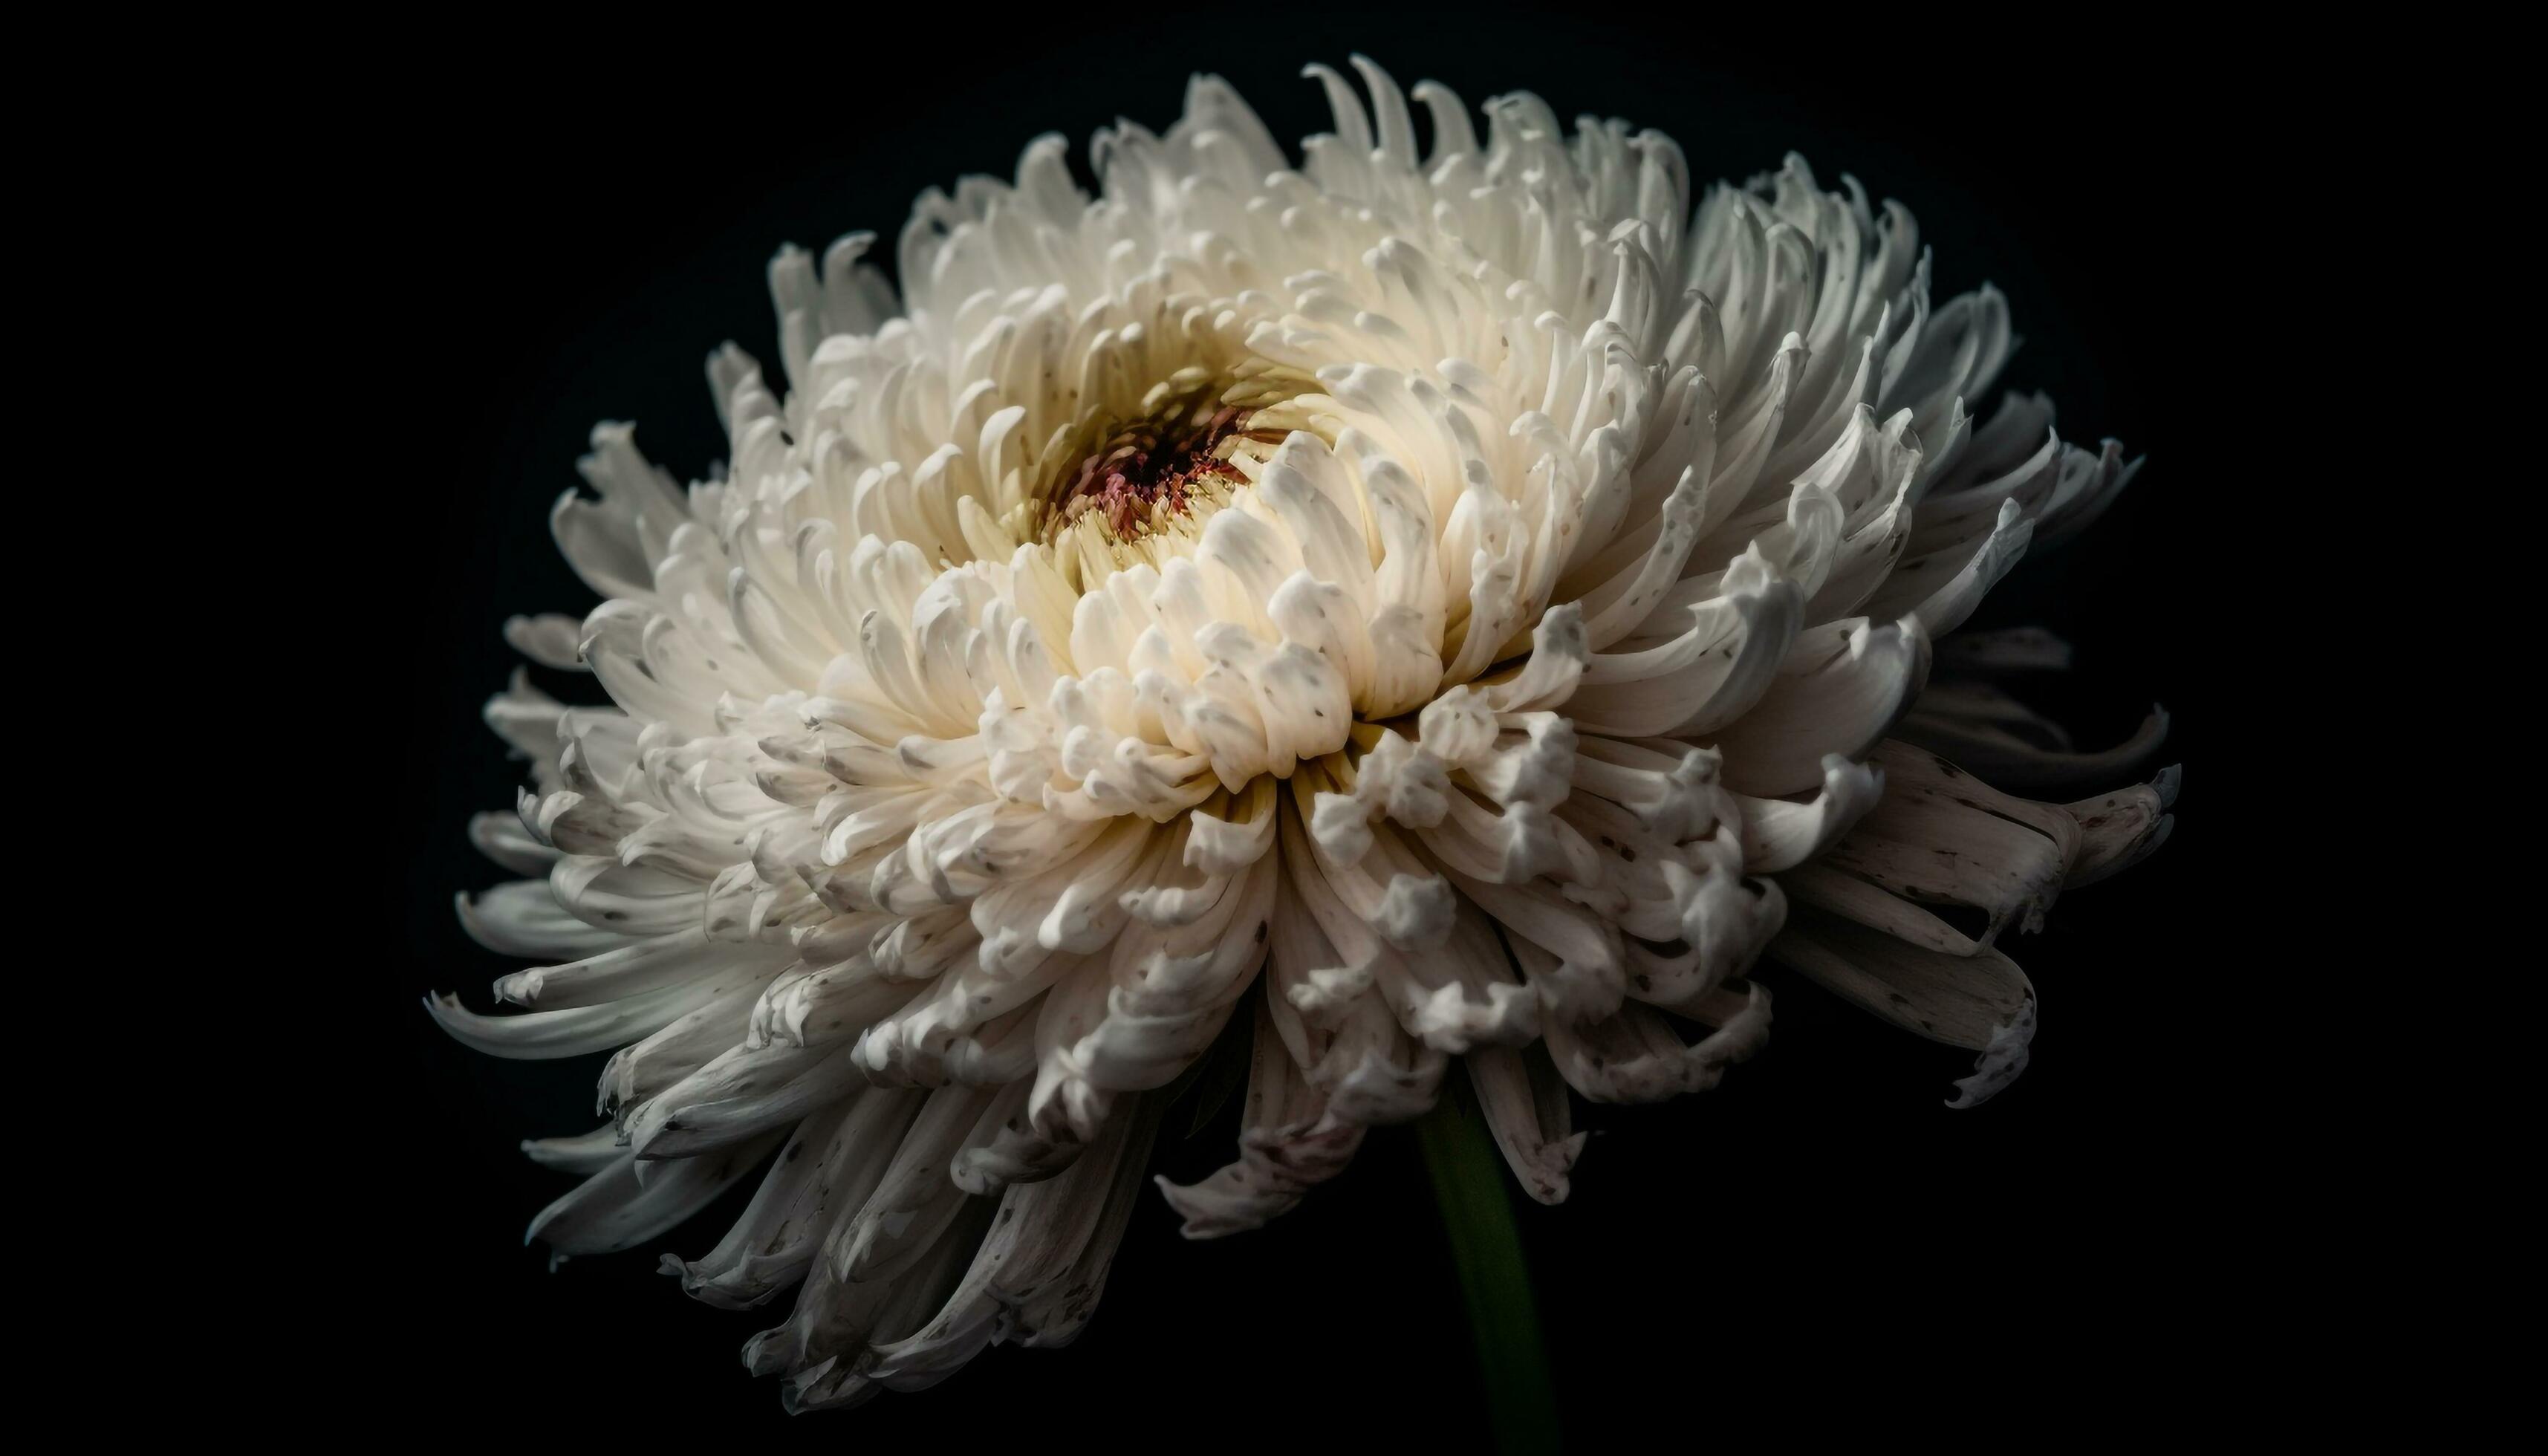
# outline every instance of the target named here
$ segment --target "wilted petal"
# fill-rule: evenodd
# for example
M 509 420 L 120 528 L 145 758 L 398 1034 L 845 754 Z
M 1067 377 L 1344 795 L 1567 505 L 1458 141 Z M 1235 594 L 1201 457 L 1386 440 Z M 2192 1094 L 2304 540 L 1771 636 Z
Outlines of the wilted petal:
M 1588 1134 L 1573 1132 L 1566 1087 L 1544 1050 L 1486 1047 L 1464 1058 L 1491 1132 L 1523 1190 L 1538 1203 L 1563 1203 L 1570 1190 L 1569 1174 L 1583 1150 Z
M 1959 956 L 1918 947 L 1838 918 L 1800 909 L 1769 952 L 1773 957 L 1878 1017 L 1929 1039 L 1978 1050 L 1988 1047 L 1998 1031 L 2028 1013 L 2034 996 L 2032 985 L 2016 962 L 1992 948 Z
M 2105 879 L 2154 853 L 2167 839 L 2175 821 L 2166 811 L 2173 804 L 2181 779 L 2180 770 L 2174 767 L 2162 771 L 2151 782 L 2064 806 L 2080 826 L 2081 845 L 2063 884 L 2074 887 Z
M 2059 808 L 1999 793 L 1941 758 L 1905 744 L 1888 741 L 1870 759 L 1887 776 L 1882 803 L 1797 881 L 1797 898 L 1868 924 L 1862 896 L 1841 893 L 1840 878 L 1855 879 L 1914 903 L 1964 907 L 1982 912 L 1984 924 L 1970 944 L 1987 947 L 2012 923 L 2029 932 L 2040 928 L 2080 847 L 2077 819 Z M 1941 933 L 1916 937 L 1944 949 L 1948 943 Z M 1877 927 L 1895 931 L 1903 921 L 1888 917 Z

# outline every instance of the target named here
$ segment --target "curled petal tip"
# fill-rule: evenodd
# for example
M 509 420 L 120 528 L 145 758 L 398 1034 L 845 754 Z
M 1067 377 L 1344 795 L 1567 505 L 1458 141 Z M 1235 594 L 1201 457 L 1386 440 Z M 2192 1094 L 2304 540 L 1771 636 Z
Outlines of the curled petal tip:
M 1983 1104 L 2010 1086 L 2029 1064 L 2029 1047 L 2037 1026 L 2037 1001 L 2030 994 L 2015 1018 L 1995 1029 L 1986 1047 L 1977 1058 L 1972 1072 L 1955 1084 L 1958 1093 L 1944 1105 L 1954 1110 L 1969 1110 Z

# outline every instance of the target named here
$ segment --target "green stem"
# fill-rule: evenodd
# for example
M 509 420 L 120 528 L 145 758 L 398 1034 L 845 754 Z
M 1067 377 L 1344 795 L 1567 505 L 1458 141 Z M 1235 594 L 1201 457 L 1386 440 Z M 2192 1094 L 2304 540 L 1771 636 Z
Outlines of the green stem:
M 1456 1267 L 1485 1384 L 1498 1451 L 1509 1456 L 1558 1450 L 1557 1412 L 1517 1226 L 1514 1222 L 1502 1159 L 1471 1099 L 1446 1091 L 1434 1109 L 1418 1123 L 1420 1141 Z

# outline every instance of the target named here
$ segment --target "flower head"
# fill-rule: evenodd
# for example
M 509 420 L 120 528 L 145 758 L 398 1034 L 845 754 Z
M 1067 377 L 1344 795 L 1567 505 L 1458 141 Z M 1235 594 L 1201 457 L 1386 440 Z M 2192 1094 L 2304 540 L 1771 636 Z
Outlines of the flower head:
M 538 1216 L 532 1232 L 566 1254 L 645 1243 L 765 1165 L 752 1204 L 712 1250 L 667 1264 L 699 1299 L 742 1308 L 799 1292 L 746 1355 L 802 1409 L 936 1382 L 993 1340 L 1066 1341 L 1096 1304 L 1167 1092 L 1234 1020 L 1253 1046 L 1240 1149 L 1218 1174 L 1163 1191 L 1198 1237 L 1256 1227 L 1346 1166 L 1367 1129 L 1431 1107 L 1456 1057 L 1522 1186 L 1554 1203 L 1580 1150 L 1568 1097 L 1643 1102 L 1710 1088 L 1770 1033 L 1764 954 L 1906 1028 L 1982 1053 L 1956 1102 L 1987 1098 L 2024 1065 L 2034 992 L 1996 938 L 2158 842 L 2170 780 L 2067 806 L 2011 797 L 1971 774 L 2033 787 L 2150 747 L 2078 755 L 1987 683 L 1994 667 L 2057 649 L 2021 633 L 1948 643 L 1962 682 L 1928 685 L 1934 649 L 2024 552 L 2090 519 L 2132 476 L 2117 450 L 2064 446 L 2040 397 L 1972 414 L 2016 341 L 1991 289 L 1935 305 L 1910 215 L 1819 184 L 1802 161 L 1696 203 L 1676 144 L 1613 121 L 1567 129 L 1527 94 L 1469 111 L 1428 82 L 1429 149 L 1391 78 L 1358 58 L 1368 97 L 1320 66 L 1336 120 L 1297 169 L 1226 84 L 1200 77 L 1163 136 L 1127 124 L 1096 138 L 1097 196 L 1073 184 L 1057 136 L 1030 144 L 1012 185 L 976 178 L 920 200 L 887 284 L 863 233 L 773 262 L 784 387 L 729 346 L 708 365 L 732 465 L 685 492 L 608 424 L 553 518 L 561 548 L 605 603 L 586 618 L 515 619 L 510 638 L 539 663 L 592 672 L 614 707 L 567 708 L 517 679 L 489 716 L 533 766 L 517 814 L 479 818 L 477 842 L 523 877 L 461 905 L 479 940 L 545 964 L 497 983 L 510 1016 L 428 1003 L 461 1041 L 502 1056 L 607 1050 L 601 1129 L 526 1148 L 588 1180 Z

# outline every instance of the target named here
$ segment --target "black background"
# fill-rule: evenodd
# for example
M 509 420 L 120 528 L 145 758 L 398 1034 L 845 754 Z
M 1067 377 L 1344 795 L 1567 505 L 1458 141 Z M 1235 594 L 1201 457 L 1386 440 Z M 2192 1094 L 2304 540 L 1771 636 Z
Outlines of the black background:
M 2010 1092 L 1972 1114 L 1940 1106 L 1970 1057 L 1897 1033 L 1774 970 L 1778 1026 L 1768 1049 L 1710 1094 L 1645 1109 L 1578 1109 L 1593 1134 L 1564 1207 L 1518 1204 L 1568 1434 L 1583 1445 L 1659 1420 L 1696 1436 L 1737 1410 L 1815 1424 L 1908 1369 L 1941 1367 L 1922 1395 L 1883 1398 L 1905 1434 L 1970 1431 L 2032 1371 L 2075 1369 L 2162 1299 L 2160 1276 L 2204 1213 L 2211 1162 L 2172 1116 L 2187 1083 L 2204 1074 L 2202 896 L 2230 862 L 2211 810 L 2227 684 L 2205 632 L 2209 504 L 2231 488 L 2199 277 L 2215 216 L 2192 117 L 2212 83 L 2190 63 L 2105 38 L 2060 50 L 2034 40 L 1866 31 L 1809 8 L 1764 38 L 1719 41 L 1701 21 L 1618 21 L 1579 12 L 1330 15 L 1294 8 L 1030 23 L 952 11 L 925 51 L 817 12 L 715 40 L 593 49 L 431 48 L 391 73 L 367 144 L 380 189 L 353 241 L 375 265 L 351 319 L 399 318 L 359 383 L 397 406 L 365 465 L 398 481 L 379 533 L 393 559 L 365 627 L 394 645 L 386 720 L 410 725 L 388 830 L 407 864 L 353 992 L 383 1019 L 388 1091 L 346 1091 L 345 1176 L 384 1180 L 365 1217 L 323 1222 L 326 1263 L 364 1293 L 329 1323 L 324 1352 L 406 1386 L 402 1421 L 495 1431 L 554 1427 L 613 1441 L 704 1428 L 752 1440 L 1345 1442 L 1423 1433 L 1480 1446 L 1485 1417 L 1452 1273 L 1410 1132 L 1377 1132 L 1351 1171 L 1265 1231 L 1191 1244 L 1155 1196 L 1137 1214 L 1102 1311 L 1080 1344 L 1060 1352 L 995 1350 L 944 1387 L 790 1425 L 736 1351 L 785 1307 L 737 1316 L 689 1303 L 645 1252 L 546 1269 L 520 1228 L 569 1182 L 520 1158 L 516 1139 L 588 1130 L 597 1062 L 500 1063 L 445 1042 L 415 1000 L 456 988 L 478 1006 L 504 963 L 458 932 L 449 898 L 504 877 L 463 842 L 469 813 L 508 805 L 520 773 L 477 715 L 514 664 L 497 631 L 507 614 L 591 606 L 550 543 L 545 518 L 596 419 L 634 419 L 649 455 L 689 479 L 723 453 L 702 360 L 729 337 L 776 369 L 765 263 L 783 240 L 816 248 L 857 228 L 893 237 L 916 194 L 969 172 L 1006 174 L 1032 136 L 1062 132 L 1084 170 L 1088 133 L 1122 115 L 1164 129 L 1196 68 L 1231 78 L 1282 139 L 1327 129 L 1323 102 L 1299 65 L 1366 51 L 1408 85 L 1430 76 L 1476 103 L 1508 89 L 1673 134 L 1699 179 L 1750 176 L 1799 149 L 1830 185 L 1845 171 L 1910 206 L 1936 254 L 1939 297 L 1995 282 L 2027 341 L 2003 383 L 2054 394 L 2065 438 L 2118 437 L 2152 460 L 2125 500 L 2079 544 L 2023 563 L 1974 625 L 2045 622 L 2075 641 L 2077 672 L 2039 693 L 2093 741 L 2122 736 L 2154 698 L 2176 716 L 2164 761 L 2189 764 L 2176 838 L 2156 861 L 2058 904 L 2048 932 L 2009 943 L 2043 998 L 2034 1066 Z M 1190 1138 L 1176 1113 L 1156 1166 L 1184 1181 L 1228 1157 L 1234 1108 Z M 686 1256 L 711 1244 L 741 1194 L 670 1239 Z

